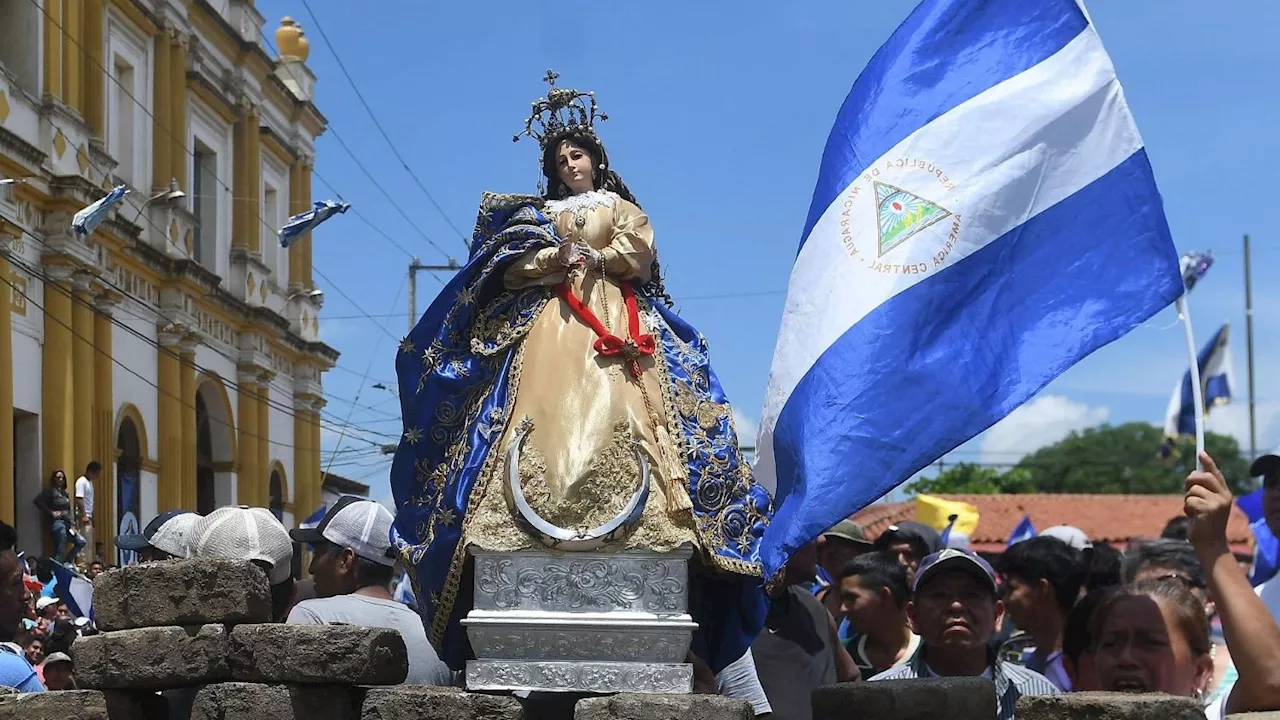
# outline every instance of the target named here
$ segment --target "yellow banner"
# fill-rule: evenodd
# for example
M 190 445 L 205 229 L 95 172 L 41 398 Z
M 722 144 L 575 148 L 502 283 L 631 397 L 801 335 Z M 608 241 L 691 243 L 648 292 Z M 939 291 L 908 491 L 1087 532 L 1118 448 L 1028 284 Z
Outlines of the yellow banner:
M 954 529 L 971 537 L 976 530 L 979 519 L 978 509 L 973 504 L 947 500 L 934 496 L 922 494 L 916 496 L 916 520 L 940 531 L 947 527 L 951 515 L 958 515 Z

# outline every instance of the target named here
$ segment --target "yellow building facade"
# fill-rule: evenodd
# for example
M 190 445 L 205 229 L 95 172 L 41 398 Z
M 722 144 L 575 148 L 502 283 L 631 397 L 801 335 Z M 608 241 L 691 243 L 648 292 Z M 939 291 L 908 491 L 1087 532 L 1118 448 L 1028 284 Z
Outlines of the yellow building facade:
M 315 145 L 327 122 L 312 100 L 315 78 L 306 64 L 308 46 L 300 28 L 286 18 L 274 32 L 275 58 L 252 0 L 0 0 L 0 178 L 16 181 L 0 185 L 0 477 L 0 519 L 16 526 L 23 549 L 46 547 L 46 529 L 32 501 L 59 468 L 73 481 L 93 459 L 104 467 L 95 488 L 93 537 L 98 555 L 117 563 L 112 537 L 170 509 L 209 510 L 228 503 L 269 506 L 290 526 L 321 501 L 320 412 L 324 404 L 321 374 L 335 364 L 338 353 L 319 340 L 318 314 L 323 295 L 313 282 L 309 236 L 280 249 L 275 234 L 289 216 L 310 208 Z M 120 183 L 130 192 L 92 236 L 80 237 L 71 230 L 72 215 Z

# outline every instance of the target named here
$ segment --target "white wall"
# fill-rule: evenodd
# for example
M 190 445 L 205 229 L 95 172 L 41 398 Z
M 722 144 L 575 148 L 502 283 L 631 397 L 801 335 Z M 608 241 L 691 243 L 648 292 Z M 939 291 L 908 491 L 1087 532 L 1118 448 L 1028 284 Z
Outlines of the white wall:
M 108 151 L 122 166 L 132 165 L 130 173 L 117 168 L 116 174 L 132 179 L 132 187 L 143 192 L 145 196 L 153 185 L 151 177 L 150 149 L 152 122 L 145 109 L 152 108 L 153 78 L 151 43 L 113 8 L 108 8 L 105 32 L 107 48 L 103 63 L 110 72 L 115 73 L 117 57 L 132 66 L 133 88 L 122 88 L 122 83 L 106 80 L 105 94 L 107 114 L 107 139 Z M 123 143 L 120 129 L 122 113 L 131 118 L 132 145 L 132 158 L 121 157 Z
M 261 246 L 264 264 L 272 271 L 271 282 L 278 289 L 288 289 L 288 257 L 284 248 L 280 248 L 276 233 L 288 218 L 289 196 L 289 170 L 268 153 L 264 153 L 262 163 L 262 201 L 260 205 L 262 211 Z M 269 185 L 275 192 L 275 206 L 273 214 L 266 200 Z
M 228 184 L 233 172 L 233 128 L 193 95 L 189 107 L 190 131 L 189 146 L 194 149 L 197 141 L 216 154 L 215 178 L 205 184 L 210 187 L 201 187 L 201 194 L 206 196 L 203 200 L 214 202 L 216 206 L 216 245 L 212 255 L 213 265 L 204 262 L 204 258 L 197 258 L 222 278 L 230 277 L 230 264 L 231 230 L 234 204 L 231 194 L 223 183 Z M 187 189 L 195 189 L 196 164 L 193 159 L 188 165 Z M 187 202 L 194 208 L 194 197 Z
M 153 315 L 135 304 L 132 300 L 127 299 L 114 311 L 113 344 L 113 357 L 119 362 L 113 362 L 114 399 L 117 411 L 126 403 L 131 403 L 137 407 L 142 416 L 145 429 L 140 429 L 145 434 L 148 445 L 145 449 L 147 459 L 157 459 L 159 436 L 157 400 L 158 375 L 156 342 L 157 338 L 155 322 L 143 319 Z M 121 324 L 140 332 L 150 343 L 125 330 Z

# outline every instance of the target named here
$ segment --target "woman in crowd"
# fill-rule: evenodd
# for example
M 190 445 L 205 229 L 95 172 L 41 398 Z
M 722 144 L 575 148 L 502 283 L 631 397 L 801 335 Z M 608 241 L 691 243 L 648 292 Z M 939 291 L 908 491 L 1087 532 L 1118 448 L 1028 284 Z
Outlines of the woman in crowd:
M 1095 666 L 1102 690 L 1137 692 L 1160 692 L 1203 699 L 1213 675 L 1209 626 L 1203 605 L 1183 582 L 1169 578 L 1143 581 L 1119 588 L 1100 605 L 1091 622 L 1096 645 Z M 1233 498 L 1219 469 L 1207 454 L 1200 455 L 1205 471 L 1192 473 L 1186 481 L 1185 512 L 1193 521 L 1188 535 L 1202 566 L 1239 674 L 1235 684 L 1205 710 L 1209 720 L 1219 720 L 1229 714 L 1280 709 L 1280 629 L 1251 587 L 1245 574 L 1231 554 L 1225 535 Z
M 36 506 L 49 521 L 53 544 L 53 555 L 56 560 L 71 564 L 87 543 L 75 528 L 74 515 L 68 489 L 67 477 L 61 469 L 53 470 L 49 484 L 35 499 Z M 71 549 L 63 555 L 68 539 L 71 543 Z

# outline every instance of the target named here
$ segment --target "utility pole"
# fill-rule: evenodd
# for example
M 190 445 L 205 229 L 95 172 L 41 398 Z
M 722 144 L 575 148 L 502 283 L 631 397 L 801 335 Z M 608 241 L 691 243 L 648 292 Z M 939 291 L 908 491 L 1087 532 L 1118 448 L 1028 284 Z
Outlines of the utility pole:
M 456 271 L 460 267 L 453 257 L 448 257 L 448 264 L 444 266 L 422 264 L 416 255 L 411 259 L 408 269 L 408 331 L 412 331 L 417 321 L 417 284 L 416 279 L 418 271 Z
M 1249 234 L 1245 234 L 1243 238 L 1245 289 L 1247 360 L 1249 404 L 1249 427 L 1250 435 L 1249 458 L 1250 462 L 1257 458 L 1256 447 L 1254 371 L 1253 336 L 1251 286 L 1251 263 Z

